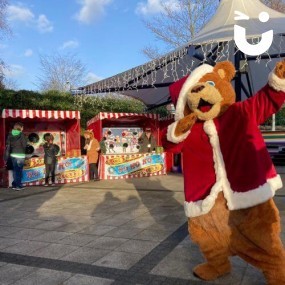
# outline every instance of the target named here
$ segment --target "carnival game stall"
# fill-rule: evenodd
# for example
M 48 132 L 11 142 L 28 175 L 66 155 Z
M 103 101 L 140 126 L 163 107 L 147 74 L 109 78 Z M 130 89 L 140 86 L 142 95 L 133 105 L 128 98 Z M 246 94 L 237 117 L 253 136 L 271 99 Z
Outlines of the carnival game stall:
M 160 145 L 159 120 L 159 116 L 156 114 L 119 113 L 105 113 L 101 112 L 89 121 L 87 123 L 87 128 L 93 131 L 95 138 L 105 144 L 106 153 L 100 155 L 99 170 L 100 179 L 119 179 L 141 177 L 166 174 L 166 168 L 165 155 L 158 147 L 156 152 L 146 153 L 140 153 L 140 148 L 139 139 L 145 128 L 150 128 L 152 134 L 155 138 L 158 145 Z
M 88 165 L 86 156 L 81 156 L 80 141 L 80 111 L 60 111 L 38 110 L 23 110 L 3 109 L 1 119 L 1 129 L 3 130 L 0 134 L 0 165 L 1 169 L 0 180 L 0 185 L 5 186 L 11 185 L 12 179 L 11 171 L 5 171 L 5 163 L 3 160 L 3 155 L 5 148 L 5 142 L 8 134 L 13 127 L 14 123 L 19 121 L 24 124 L 24 128 L 23 132 L 27 138 L 26 157 L 25 165 L 23 171 L 22 183 L 27 186 L 44 184 L 45 169 L 43 155 L 44 157 L 44 150 L 43 146 L 46 134 L 52 134 L 54 138 L 54 143 L 58 149 L 55 184 L 75 182 L 88 181 Z

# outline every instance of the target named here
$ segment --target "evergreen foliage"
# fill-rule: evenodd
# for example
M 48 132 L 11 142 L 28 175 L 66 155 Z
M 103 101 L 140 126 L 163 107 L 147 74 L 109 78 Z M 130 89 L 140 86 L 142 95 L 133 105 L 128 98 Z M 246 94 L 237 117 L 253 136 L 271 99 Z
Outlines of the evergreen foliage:
M 80 95 L 74 96 L 67 92 L 61 92 L 56 90 L 52 90 L 42 93 L 32 91 L 22 90 L 17 91 L 11 90 L 0 90 L 0 107 L 1 111 L 4 109 L 28 109 L 51 110 L 79 110 L 81 113 L 81 127 L 86 128 L 86 122 L 92 118 L 100 112 L 120 112 L 141 113 L 145 112 L 146 107 L 142 102 L 125 96 L 111 95 L 84 96 Z M 160 107 L 151 111 L 163 115 L 167 115 L 167 111 L 165 107 Z

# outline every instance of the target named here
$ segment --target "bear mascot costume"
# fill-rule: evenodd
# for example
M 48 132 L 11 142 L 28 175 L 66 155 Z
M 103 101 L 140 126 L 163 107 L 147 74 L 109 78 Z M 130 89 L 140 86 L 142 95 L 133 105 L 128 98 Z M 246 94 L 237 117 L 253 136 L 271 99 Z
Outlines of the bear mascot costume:
M 280 218 L 278 210 L 272 198 L 277 190 L 282 187 L 282 182 L 273 165 L 262 136 L 258 126 L 282 107 L 285 99 L 285 61 L 277 63 L 274 70 L 270 73 L 267 84 L 252 97 L 242 102 L 235 102 L 235 93 L 230 81 L 235 77 L 235 69 L 231 61 L 218 62 L 214 67 L 207 64 L 203 64 L 197 68 L 187 77 L 181 79 L 170 86 L 170 94 L 176 106 L 175 121 L 169 125 L 163 139 L 165 148 L 175 153 L 179 152 L 183 153 L 183 166 L 185 199 L 184 206 L 186 215 L 188 219 L 188 228 L 192 240 L 198 244 L 207 262 L 196 266 L 193 270 L 194 275 L 204 280 L 213 280 L 231 271 L 230 256 L 237 255 L 262 271 L 268 284 L 275 285 L 285 284 L 285 257 L 284 250 L 280 236 Z

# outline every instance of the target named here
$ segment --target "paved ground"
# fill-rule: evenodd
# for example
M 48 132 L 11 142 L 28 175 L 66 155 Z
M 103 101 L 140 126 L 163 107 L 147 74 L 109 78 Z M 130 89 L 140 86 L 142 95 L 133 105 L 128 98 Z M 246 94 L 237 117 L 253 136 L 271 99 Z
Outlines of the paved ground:
M 103 181 L 69 185 L 59 188 L 50 188 L 32 187 L 21 192 L 16 192 L 10 189 L 0 189 L 0 284 L 31 285 L 58 285 L 147 284 L 218 284 L 261 285 L 265 283 L 261 273 L 238 258 L 232 258 L 233 268 L 232 273 L 212 283 L 199 281 L 191 274 L 191 268 L 203 260 L 198 248 L 188 237 L 186 221 L 183 210 L 183 179 L 181 175 L 170 175 L 166 176 L 120 181 Z M 281 189 L 275 199 L 281 212 L 283 229 L 285 225 L 285 190 Z M 285 242 L 284 229 L 282 235 Z M 285 173 L 282 168 L 279 173 Z

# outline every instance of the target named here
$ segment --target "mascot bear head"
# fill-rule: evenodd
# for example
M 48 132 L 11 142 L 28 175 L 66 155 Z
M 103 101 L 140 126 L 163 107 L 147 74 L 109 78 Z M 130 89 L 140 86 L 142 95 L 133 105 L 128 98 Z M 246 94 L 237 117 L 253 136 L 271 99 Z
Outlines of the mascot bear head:
M 185 139 L 194 123 L 198 120 L 203 121 L 211 120 L 223 114 L 235 100 L 235 92 L 231 84 L 231 80 L 235 77 L 235 69 L 232 63 L 227 61 L 217 63 L 214 67 L 207 64 L 204 64 L 195 69 L 190 75 L 181 79 L 170 86 L 170 94 L 173 102 L 176 106 L 175 118 L 176 124 L 168 130 L 169 141 L 178 142 Z
M 233 78 L 235 74 L 235 70 L 233 65 L 229 62 L 223 62 L 217 64 L 214 68 L 212 72 L 204 75 L 197 83 L 193 85 L 187 93 L 187 97 L 186 112 L 184 110 L 184 114 L 192 112 L 197 115 L 197 118 L 204 121 L 208 120 L 213 119 L 223 114 L 229 106 L 235 102 L 235 93 L 230 82 Z
M 235 77 L 235 69 L 232 63 L 228 61 L 217 63 L 215 67 L 205 64 L 195 69 L 187 78 L 182 80 L 182 82 L 178 82 L 177 86 L 173 86 L 170 90 L 172 97 L 179 95 L 176 110 L 175 120 L 178 120 L 191 114 L 200 120 L 204 121 L 216 118 L 224 113 L 230 105 L 235 102 L 235 92 L 231 84 L 231 80 Z M 179 93 L 178 92 L 181 86 L 182 83 L 183 85 Z

